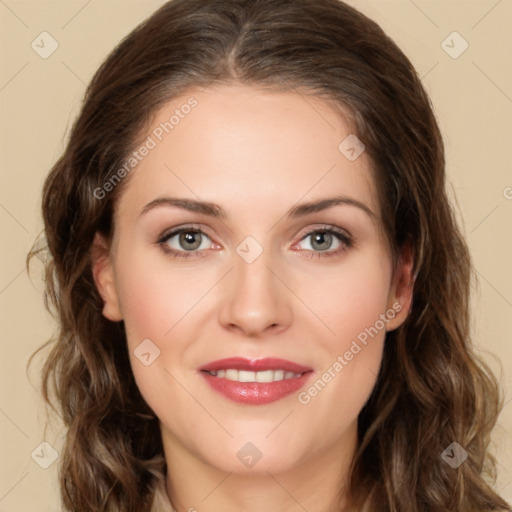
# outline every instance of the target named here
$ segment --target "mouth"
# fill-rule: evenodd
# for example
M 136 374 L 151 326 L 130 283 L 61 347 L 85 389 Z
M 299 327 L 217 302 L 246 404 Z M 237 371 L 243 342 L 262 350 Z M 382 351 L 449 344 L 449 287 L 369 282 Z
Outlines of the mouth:
M 312 368 L 306 367 L 293 362 L 282 359 L 270 358 L 258 359 L 230 358 L 211 362 L 199 368 L 201 374 L 212 389 L 231 401 L 251 405 L 258 405 L 270 403 L 281 399 L 297 391 L 303 387 L 313 372 Z

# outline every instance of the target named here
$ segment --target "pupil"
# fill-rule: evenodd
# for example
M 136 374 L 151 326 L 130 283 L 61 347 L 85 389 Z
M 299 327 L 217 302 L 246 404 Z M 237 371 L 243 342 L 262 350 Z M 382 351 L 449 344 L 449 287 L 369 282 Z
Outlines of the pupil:
M 324 232 L 316 232 L 318 233 L 314 236 L 313 247 L 317 242 L 322 246 L 317 248 L 322 249 L 328 249 L 330 247 L 332 239 L 332 235 L 330 233 Z
M 188 250 L 193 250 L 198 248 L 200 244 L 200 241 L 199 234 L 200 233 L 188 231 L 190 232 L 185 232 L 181 233 L 180 238 L 180 243 L 185 244 L 185 249 Z M 192 247 L 187 247 L 186 243 L 187 244 L 191 244 L 194 246 Z

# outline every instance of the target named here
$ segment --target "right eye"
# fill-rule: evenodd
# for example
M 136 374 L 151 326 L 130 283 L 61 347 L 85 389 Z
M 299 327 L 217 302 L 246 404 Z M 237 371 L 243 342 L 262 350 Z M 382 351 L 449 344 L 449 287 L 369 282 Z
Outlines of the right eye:
M 205 255 L 202 251 L 212 247 L 212 242 L 209 236 L 205 234 L 202 230 L 192 227 L 182 227 L 166 233 L 159 238 L 158 243 L 166 253 L 172 254 L 173 256 L 178 258 L 201 257 Z M 206 243 L 209 239 L 210 243 Z

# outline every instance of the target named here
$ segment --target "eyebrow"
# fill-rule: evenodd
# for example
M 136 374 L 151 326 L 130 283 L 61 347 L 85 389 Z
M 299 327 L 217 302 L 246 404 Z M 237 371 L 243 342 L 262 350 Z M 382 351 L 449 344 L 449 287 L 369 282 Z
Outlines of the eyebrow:
M 200 201 L 186 198 L 162 197 L 154 200 L 143 207 L 139 216 L 142 216 L 152 210 L 159 207 L 175 207 L 189 211 L 206 215 L 221 219 L 225 219 L 227 215 L 226 211 L 218 204 L 206 201 Z M 376 214 L 365 204 L 358 200 L 345 196 L 335 196 L 296 205 L 289 209 L 285 215 L 289 219 L 293 219 L 301 217 L 328 209 L 338 205 L 347 205 L 359 208 L 367 214 L 373 221 L 377 218 Z

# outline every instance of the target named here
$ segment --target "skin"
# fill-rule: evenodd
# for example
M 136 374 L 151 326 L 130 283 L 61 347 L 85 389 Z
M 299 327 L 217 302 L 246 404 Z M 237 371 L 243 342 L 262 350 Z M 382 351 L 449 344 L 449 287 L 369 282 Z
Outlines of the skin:
M 115 207 L 115 229 L 111 247 L 98 234 L 93 247 L 93 268 L 96 285 L 104 300 L 103 315 L 113 321 L 124 320 L 133 373 L 142 395 L 159 418 L 168 470 L 166 488 L 176 510 L 219 511 L 327 511 L 345 480 L 357 440 L 357 417 L 373 389 L 380 366 L 386 331 L 395 329 L 405 320 L 411 301 L 411 260 L 405 251 L 395 266 L 381 226 L 380 205 L 366 152 L 351 163 L 337 148 L 351 132 L 343 118 L 321 99 L 289 92 L 269 92 L 242 85 L 224 85 L 197 91 L 172 100 L 158 111 L 146 136 L 192 95 L 199 103 L 139 164 L 130 176 Z M 209 388 L 197 369 L 205 363 L 227 357 L 280 357 L 314 368 L 311 384 L 350 348 L 352 341 L 397 302 L 402 308 L 307 405 L 300 403 L 296 393 L 267 405 L 236 404 Z M 195 255 L 183 261 L 164 251 L 158 240 L 166 230 L 189 222 L 206 233 Z M 215 202 L 228 214 L 222 219 L 165 205 L 140 214 L 145 205 L 164 195 Z M 352 205 L 344 204 L 291 220 L 284 215 L 294 205 L 337 195 L 347 196 L 365 205 L 374 215 Z M 343 244 L 334 237 L 321 249 L 308 231 L 335 226 L 352 236 L 353 244 L 334 255 Z M 161 354 L 147 367 L 132 353 L 144 339 L 151 339 Z M 235 250 L 250 235 L 264 250 L 256 260 L 248 264 Z M 252 468 L 245 467 L 236 454 L 248 441 L 254 444 L 263 456 Z M 167 241 L 167 246 L 187 252 L 178 235 Z

